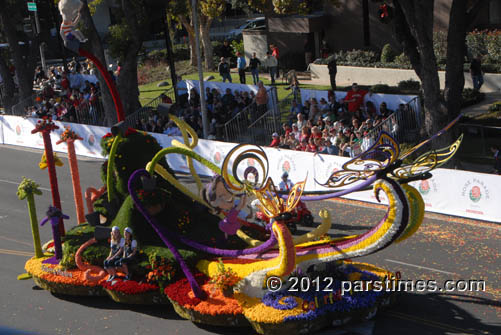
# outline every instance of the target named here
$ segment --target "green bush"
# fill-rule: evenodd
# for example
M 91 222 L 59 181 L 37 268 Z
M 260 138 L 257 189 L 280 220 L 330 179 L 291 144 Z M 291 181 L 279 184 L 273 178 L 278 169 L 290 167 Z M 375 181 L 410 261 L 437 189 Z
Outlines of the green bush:
M 433 35 L 433 44 L 435 56 L 436 56 L 437 64 L 444 64 L 446 63 L 447 53 L 447 33 L 440 31 L 439 32 L 435 32 Z
M 399 65 L 401 65 L 410 66 L 411 64 L 409 59 L 405 54 L 403 51 L 401 54 L 396 57 L 395 58 L 394 62 Z
M 463 89 L 462 96 L 461 106 L 462 108 L 476 104 L 480 102 L 485 99 L 485 94 L 477 91 L 470 88 Z
M 358 50 L 354 50 L 356 49 L 349 51 L 346 53 L 346 61 L 352 63 L 368 65 L 370 65 L 378 61 L 378 59 L 377 55 L 374 51 Z
M 395 88 L 385 84 L 378 84 L 371 86 L 370 89 L 373 93 L 394 93 L 398 90 Z
M 390 44 L 385 44 L 382 50 L 381 55 L 381 62 L 384 63 L 389 63 L 393 62 L 396 56 L 396 55 Z
M 239 40 L 233 40 L 231 43 L 232 48 L 235 55 L 239 52 L 243 55 L 244 53 L 244 45 L 243 40 L 237 41 Z
M 501 101 L 497 101 L 493 103 L 493 104 L 489 106 L 488 111 L 491 112 L 496 112 L 501 111 Z
M 400 81 L 398 84 L 398 88 L 401 90 L 411 90 L 416 91 L 420 90 L 421 86 L 420 82 L 412 79 L 410 79 L 408 80 Z

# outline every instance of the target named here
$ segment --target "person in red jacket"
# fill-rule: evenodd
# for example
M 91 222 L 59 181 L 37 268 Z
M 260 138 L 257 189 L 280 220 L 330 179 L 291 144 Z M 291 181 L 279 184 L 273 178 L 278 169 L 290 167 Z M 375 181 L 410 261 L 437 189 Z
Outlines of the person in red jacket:
M 278 133 L 277 134 L 276 132 L 272 134 L 272 141 L 270 145 L 270 147 L 278 147 L 280 143 L 280 139 Z
M 352 89 L 351 90 L 347 92 L 347 94 L 344 99 L 344 103 L 348 103 L 348 111 L 351 113 L 355 113 L 363 103 L 364 99 L 364 97 L 368 92 L 368 91 L 360 89 L 359 88 L 357 83 L 353 83 L 352 85 Z

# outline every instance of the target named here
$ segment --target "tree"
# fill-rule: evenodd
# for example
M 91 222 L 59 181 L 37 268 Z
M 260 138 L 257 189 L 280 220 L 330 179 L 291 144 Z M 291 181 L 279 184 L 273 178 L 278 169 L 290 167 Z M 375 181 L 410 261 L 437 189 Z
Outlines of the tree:
M 3 81 L 3 88 L 1 92 L 2 96 L 1 99 L 3 103 L 3 107 L 8 112 L 15 103 L 15 83 L 7 62 L 6 59 L 9 59 L 9 52 L 3 52 L 0 55 L 0 75 Z
M 29 36 L 23 32 L 17 30 L 18 23 L 22 21 L 23 16 L 26 10 L 25 3 L 12 0 L 0 0 L 0 28 L 3 36 L 9 45 L 8 55 L 0 61 L 0 72 L 3 78 L 7 78 L 5 89 L 7 90 L 5 94 L 13 94 L 10 80 L 11 76 L 6 70 L 8 70 L 6 59 L 11 58 L 14 66 L 19 88 L 19 99 L 23 100 L 32 96 L 33 92 L 33 83 L 34 73 L 38 58 L 38 47 L 39 43 L 38 36 L 33 35 Z M 7 98 L 7 102 L 13 103 L 12 95 Z
M 126 115 L 134 112 L 140 107 L 137 74 L 137 57 L 143 42 L 147 35 L 148 29 L 155 20 L 159 20 L 163 14 L 163 1 L 159 0 L 121 0 L 118 7 L 113 9 L 118 21 L 118 23 L 109 27 L 109 33 L 107 37 L 110 48 L 111 55 L 121 63 L 121 71 L 116 82 L 118 90 L 120 94 Z M 91 17 L 91 11 L 104 0 L 96 0 L 90 5 L 84 0 L 84 5 L 82 11 L 82 16 L 86 30 L 86 35 L 90 42 L 90 50 L 99 60 L 105 64 L 104 52 L 102 43 Z M 109 107 L 111 97 L 106 89 L 101 90 L 107 94 L 105 98 L 108 102 L 105 107 L 108 126 L 116 121 L 115 109 Z M 106 87 L 104 79 L 99 76 L 100 83 L 102 88 Z
M 192 18 L 191 1 L 189 0 L 181 0 L 177 1 L 169 1 L 167 4 L 167 11 L 169 18 L 174 20 L 183 26 L 186 30 L 188 32 L 188 36 L 190 48 L 190 65 L 197 66 L 197 58 L 195 50 L 196 50 L 195 31 Z
M 210 28 L 211 24 L 215 18 L 220 17 L 223 13 L 225 9 L 226 1 L 224 0 L 202 0 L 199 2 L 200 34 L 204 50 L 205 66 L 205 70 L 210 70 L 214 69 L 214 61 L 212 44 L 210 38 Z
M 445 98 L 440 91 L 437 63 L 433 48 L 434 0 L 410 1 L 392 0 L 395 8 L 394 27 L 394 33 L 397 40 L 402 46 L 422 84 L 424 103 L 424 136 L 430 136 L 442 128 L 449 120 L 458 115 L 461 101 L 461 95 L 464 85 L 464 77 L 463 66 L 466 53 L 465 38 L 468 26 L 472 21 L 485 1 L 477 0 L 467 4 L 465 0 L 453 0 L 450 13 L 448 36 L 446 73 Z M 436 146 L 442 146 L 444 142 L 450 142 L 447 137 L 442 136 L 441 140 L 437 141 Z

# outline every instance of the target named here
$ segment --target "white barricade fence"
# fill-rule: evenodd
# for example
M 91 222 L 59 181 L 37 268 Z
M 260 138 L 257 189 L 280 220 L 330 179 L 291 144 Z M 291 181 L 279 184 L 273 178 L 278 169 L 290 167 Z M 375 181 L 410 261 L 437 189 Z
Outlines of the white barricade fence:
M 84 139 L 80 141 L 75 141 L 75 150 L 78 155 L 97 158 L 104 158 L 101 154 L 100 140 L 109 130 L 109 128 L 79 124 L 54 121 L 59 129 L 51 133 L 51 140 L 54 151 L 67 153 L 67 148 L 65 143 L 55 144 L 60 138 L 60 134 L 64 131 L 66 126 L 70 126 L 72 130 Z M 30 133 L 34 129 L 38 119 L 25 118 L 14 116 L 1 116 L 4 139 L 3 144 L 16 145 L 40 149 L 44 149 L 42 137 L 41 133 L 33 134 Z
M 488 221 L 501 222 L 501 176 L 464 171 L 443 169 L 433 170 L 431 179 L 411 183 L 423 196 L 427 211 Z M 306 191 L 316 191 L 329 190 L 319 184 L 325 183 L 331 174 L 340 169 L 349 158 L 322 154 L 318 154 L 274 148 L 263 148 L 266 153 L 269 164 L 269 175 L 278 186 L 283 172 L 288 172 L 289 178 L 294 182 L 299 182 L 307 178 Z M 68 123 L 56 122 L 60 129 L 52 133 L 51 137 L 53 146 L 55 151 L 66 152 L 66 144 L 55 145 L 66 125 L 83 137 L 83 141 L 75 141 L 76 154 L 91 157 L 102 158 L 100 143 L 102 136 L 109 132 L 109 128 Z M 0 116 L 0 132 L 3 136 L 3 143 L 8 144 L 43 149 L 43 142 L 40 134 L 30 134 L 38 120 L 11 116 Z M 221 167 L 226 154 L 237 144 L 200 139 L 195 150 L 198 154 Z M 189 173 L 186 157 L 179 154 L 169 154 L 166 159 L 172 169 L 179 172 Z M 348 194 L 345 198 L 377 203 L 373 190 Z M 170 147 L 173 139 L 183 142 L 181 137 L 174 137 L 156 133 L 151 135 L 155 137 L 163 148 Z M 209 176 L 213 175 L 212 171 L 194 160 L 194 166 L 198 174 Z M 258 166 L 252 159 L 247 159 L 241 163 L 238 173 L 242 173 L 247 166 Z M 382 203 L 387 203 L 386 197 L 381 196 Z
M 388 108 L 394 111 L 398 109 L 400 104 L 406 104 L 410 101 L 417 97 L 416 95 L 403 95 L 385 94 L 376 93 L 372 94 L 366 94 L 364 98 L 364 107 L 367 101 L 372 101 L 377 110 L 379 110 L 380 103 L 385 102 Z M 318 102 L 322 98 L 328 101 L 328 91 L 322 90 L 301 89 L 301 98 L 303 102 L 311 98 L 316 98 Z M 347 92 L 341 91 L 335 91 L 336 101 L 338 101 L 342 99 L 346 96 Z

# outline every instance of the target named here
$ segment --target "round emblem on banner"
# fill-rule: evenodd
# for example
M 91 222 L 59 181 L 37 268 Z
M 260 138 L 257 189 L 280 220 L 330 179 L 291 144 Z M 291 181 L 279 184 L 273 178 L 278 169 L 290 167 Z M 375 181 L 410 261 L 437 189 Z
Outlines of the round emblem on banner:
M 92 134 L 91 134 L 88 139 L 88 143 L 90 146 L 94 146 L 95 142 L 95 136 Z
M 21 129 L 20 125 L 16 125 L 15 130 L 16 133 L 19 137 L 22 133 L 22 127 Z
M 470 190 L 469 194 L 470 200 L 472 200 L 474 202 L 479 202 L 481 199 L 482 195 L 481 190 L 479 186 L 473 186 Z
M 285 172 L 289 173 L 291 169 L 291 165 L 289 161 L 287 160 L 285 160 L 282 165 L 282 171 Z
M 428 194 L 430 191 L 430 185 L 428 181 L 426 180 L 422 180 L 420 183 L 418 188 L 420 193 L 424 195 Z
M 222 160 L 222 156 L 220 152 L 218 151 L 216 151 L 213 157 L 214 161 L 216 164 L 220 164 Z

